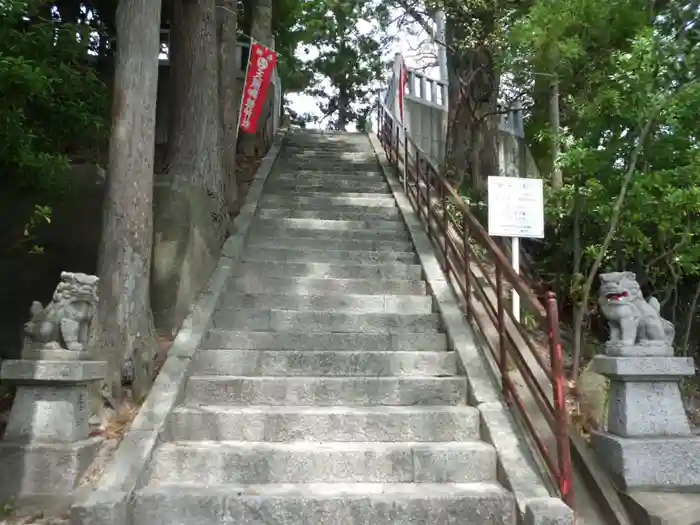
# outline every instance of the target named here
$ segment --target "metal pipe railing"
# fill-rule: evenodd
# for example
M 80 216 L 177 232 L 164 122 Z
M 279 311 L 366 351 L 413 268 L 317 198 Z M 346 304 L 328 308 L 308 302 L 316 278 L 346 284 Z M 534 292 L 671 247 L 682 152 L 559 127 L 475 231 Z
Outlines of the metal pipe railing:
M 564 369 L 556 295 L 548 292 L 544 305 L 524 280 L 513 268 L 508 258 L 490 236 L 456 191 L 408 134 L 402 125 L 380 101 L 377 134 L 391 164 L 420 220 L 424 223 L 429 237 L 440 257 L 443 269 L 457 294 L 467 320 L 480 331 L 499 369 L 503 396 L 513 412 L 517 412 L 533 442 L 559 495 L 570 507 L 574 509 L 573 472 L 569 445 L 568 413 L 566 403 Z M 549 339 L 549 363 L 537 353 L 537 339 L 517 321 L 506 303 L 509 294 L 507 288 L 520 296 L 523 309 L 527 310 Z M 545 443 L 545 438 L 537 428 L 518 388 L 513 381 L 513 370 L 518 372 L 556 442 L 556 454 L 550 453 Z M 528 356 L 541 368 L 550 386 L 542 386 L 528 361 Z M 484 308 L 485 315 L 474 315 L 477 302 Z M 495 330 L 492 344 L 487 335 Z M 551 387 L 551 399 L 547 392 Z

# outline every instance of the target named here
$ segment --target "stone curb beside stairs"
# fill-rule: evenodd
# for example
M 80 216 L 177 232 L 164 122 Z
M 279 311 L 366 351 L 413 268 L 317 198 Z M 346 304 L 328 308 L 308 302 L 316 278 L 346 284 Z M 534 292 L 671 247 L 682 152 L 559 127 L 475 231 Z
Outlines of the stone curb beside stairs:
M 508 409 L 503 402 L 500 391 L 495 382 L 496 374 L 483 352 L 477 345 L 473 330 L 459 308 L 455 295 L 439 263 L 432 245 L 418 217 L 394 174 L 379 140 L 374 134 L 368 136 L 410 235 L 424 272 L 424 277 L 442 318 L 450 346 L 457 354 L 468 382 L 469 403 L 479 410 L 481 418 L 482 438 L 495 447 L 498 455 L 499 481 L 514 494 L 522 521 L 524 525 L 571 525 L 575 522 L 573 512 L 561 499 L 551 496 L 535 467 L 528 450 L 522 450 L 525 442 Z
M 127 433 L 119 445 L 113 458 L 94 490 L 77 499 L 71 508 L 71 525 L 126 525 L 130 522 L 128 506 L 133 491 L 137 489 L 169 414 L 179 400 L 187 379 L 187 370 L 194 354 L 208 328 L 210 319 L 225 287 L 225 283 L 238 263 L 250 228 L 251 221 L 257 209 L 264 185 L 281 149 L 286 130 L 279 131 L 269 151 L 260 164 L 246 198 L 246 202 L 233 224 L 234 232 L 224 243 L 219 262 L 209 280 L 192 306 L 168 352 L 168 356 L 149 394 Z

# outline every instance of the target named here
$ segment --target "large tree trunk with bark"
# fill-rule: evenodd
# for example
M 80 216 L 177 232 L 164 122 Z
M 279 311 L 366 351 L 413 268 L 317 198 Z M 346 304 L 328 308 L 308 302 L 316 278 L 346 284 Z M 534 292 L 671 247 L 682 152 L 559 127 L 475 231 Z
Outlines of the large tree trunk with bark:
M 251 29 L 251 38 L 255 41 L 263 45 L 268 47 L 272 46 L 272 0 L 259 0 L 253 3 L 253 7 Z M 258 134 L 244 134 L 242 138 L 242 142 L 245 153 L 250 156 L 255 155 L 255 150 L 258 143 Z M 261 119 L 258 124 L 259 129 L 264 125 L 264 121 Z
M 485 189 L 487 177 L 498 174 L 497 139 L 497 128 L 496 121 L 499 78 L 494 59 L 485 38 L 465 50 L 466 33 L 464 21 L 448 16 L 446 27 L 448 70 L 449 83 L 448 90 L 450 114 L 446 147 L 445 168 L 447 175 L 455 184 L 480 193 Z M 486 20 L 479 20 L 484 32 L 488 37 L 489 27 L 493 25 L 485 14 Z
M 347 89 L 343 86 L 339 87 L 338 100 L 338 117 L 337 124 L 336 128 L 341 131 L 346 131 L 350 119 L 349 116 L 349 95 Z
M 218 71 L 217 18 L 215 0 L 174 0 L 171 34 L 171 67 L 169 83 L 172 90 L 170 99 L 171 107 L 164 177 L 157 184 L 156 234 L 154 242 L 153 289 L 154 312 L 159 331 L 172 335 L 176 333 L 190 306 L 215 267 L 230 224 L 221 143 Z
M 121 374 L 124 363 L 130 360 L 133 367 L 134 398 L 144 397 L 151 385 L 151 374 L 156 345 L 150 302 L 149 285 L 153 236 L 153 174 L 161 3 L 157 0 L 120 0 L 116 16 L 117 43 L 111 135 L 104 221 L 99 257 L 100 297 L 96 343 L 97 357 L 109 363 L 105 390 L 117 400 L 121 397 Z
M 227 221 L 221 146 L 218 88 L 218 59 L 216 9 L 215 0 L 174 0 L 174 12 L 172 28 L 172 53 L 171 64 L 172 108 L 166 164 L 166 171 L 176 186 L 194 186 L 202 190 L 208 195 L 212 210 L 217 216 L 212 221 L 222 240 Z
M 238 112 L 239 97 L 237 87 L 237 69 L 236 65 L 237 45 L 237 4 L 236 0 L 222 0 L 218 10 L 219 76 L 219 106 L 222 131 L 222 141 L 224 174 L 227 193 L 227 202 L 230 215 L 236 215 L 240 205 L 238 202 L 239 192 L 238 182 L 236 178 L 236 159 Z

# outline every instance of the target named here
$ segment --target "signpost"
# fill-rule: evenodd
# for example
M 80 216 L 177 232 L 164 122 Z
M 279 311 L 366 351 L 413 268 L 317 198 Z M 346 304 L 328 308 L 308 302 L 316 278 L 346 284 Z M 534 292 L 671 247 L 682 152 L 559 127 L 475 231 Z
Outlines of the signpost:
M 506 181 L 489 183 L 489 234 L 496 236 L 511 237 L 511 251 L 512 265 L 516 273 L 520 274 L 520 237 L 540 238 L 544 236 L 542 184 L 541 180 L 527 178 L 527 160 L 524 142 L 525 137 L 522 111 L 520 101 L 516 101 L 506 114 L 502 115 L 499 124 L 499 173 L 507 177 L 492 177 Z M 520 321 L 520 298 L 516 292 L 512 290 L 512 312 L 516 321 Z M 516 182 L 525 180 L 524 185 Z
M 520 253 L 519 238 L 544 238 L 544 221 L 543 180 L 514 177 L 490 176 L 488 180 L 488 230 L 490 236 L 512 237 L 512 263 L 515 270 L 519 274 L 519 257 Z M 513 314 L 516 320 L 520 321 L 520 306 L 519 295 L 513 290 Z

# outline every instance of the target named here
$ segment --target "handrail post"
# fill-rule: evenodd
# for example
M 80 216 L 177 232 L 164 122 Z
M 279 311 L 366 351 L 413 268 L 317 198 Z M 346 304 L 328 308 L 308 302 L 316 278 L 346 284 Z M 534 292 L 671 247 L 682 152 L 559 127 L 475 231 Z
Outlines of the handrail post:
M 444 246 L 445 266 L 445 272 L 448 277 L 449 275 L 450 266 L 449 257 L 449 216 L 448 209 L 447 188 L 442 184 L 440 184 L 441 190 L 441 198 L 443 213 L 443 222 L 442 226 Z
M 507 359 L 506 342 L 505 309 L 503 302 L 503 281 L 502 270 L 498 264 L 496 264 L 496 283 L 497 317 L 497 326 L 499 345 L 499 366 L 502 384 L 502 391 L 505 399 L 508 401 Z
M 404 194 L 408 195 L 408 160 L 408 139 L 407 130 L 404 124 L 403 129 L 403 143 L 404 157 L 403 176 L 403 180 Z
M 398 124 L 394 125 L 396 126 L 392 125 L 392 145 L 395 164 L 396 175 L 399 176 L 399 147 L 400 143 L 399 128 Z
M 426 163 L 426 203 L 425 210 L 427 226 L 428 233 L 428 237 L 432 240 L 432 225 L 430 209 L 431 205 L 431 175 L 427 161 Z
M 421 155 L 420 159 L 417 152 L 416 156 L 417 162 L 417 167 L 416 190 L 416 199 L 417 213 L 420 220 L 423 215 L 421 200 L 422 202 L 422 194 L 421 187 L 423 168 L 423 160 Z
M 465 278 L 465 307 L 467 318 L 470 322 L 472 313 L 471 304 L 471 272 L 470 249 L 470 240 L 468 220 L 466 214 L 462 214 L 463 254 L 463 258 Z
M 573 474 L 568 432 L 568 417 L 565 394 L 565 383 L 562 349 L 560 338 L 560 334 L 556 293 L 549 291 L 547 295 L 547 314 L 549 325 L 550 353 L 553 393 L 553 400 L 559 476 L 559 487 L 563 501 L 574 510 Z

